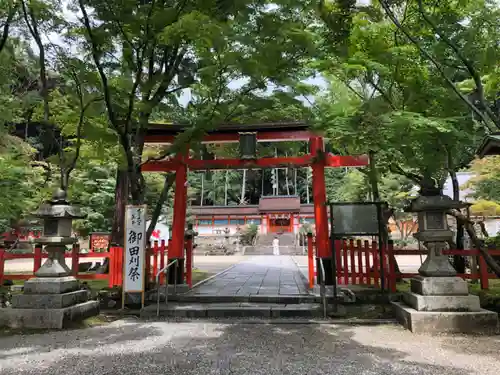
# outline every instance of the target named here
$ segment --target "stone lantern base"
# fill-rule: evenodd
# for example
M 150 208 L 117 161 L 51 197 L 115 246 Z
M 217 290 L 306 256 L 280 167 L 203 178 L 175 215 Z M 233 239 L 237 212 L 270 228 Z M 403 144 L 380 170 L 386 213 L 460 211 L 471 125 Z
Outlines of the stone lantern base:
M 65 328 L 72 322 L 79 321 L 99 314 L 99 305 L 98 301 L 88 301 L 88 294 L 87 290 L 80 290 L 79 284 L 78 280 L 71 276 L 64 277 L 55 277 L 33 278 L 25 282 L 23 295 L 13 295 L 11 308 L 0 309 L 0 326 L 6 326 L 14 328 L 51 329 L 60 329 Z
M 393 302 L 397 320 L 406 328 L 415 333 L 432 332 L 469 333 L 497 334 L 498 327 L 498 314 L 481 308 L 479 298 L 480 297 L 468 294 L 468 283 L 460 277 L 431 277 L 419 276 L 411 279 L 411 291 L 403 294 L 403 302 Z

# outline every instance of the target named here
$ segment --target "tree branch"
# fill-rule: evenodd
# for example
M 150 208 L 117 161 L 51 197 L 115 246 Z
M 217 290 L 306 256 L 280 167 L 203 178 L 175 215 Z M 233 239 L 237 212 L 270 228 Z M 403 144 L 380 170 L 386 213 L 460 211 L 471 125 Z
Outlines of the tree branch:
M 46 69 L 45 54 L 45 49 L 40 36 L 37 23 L 38 22 L 31 8 L 28 10 L 24 0 L 22 0 L 21 3 L 23 11 L 23 15 L 28 28 L 36 43 L 39 50 L 40 77 L 41 85 L 41 95 L 43 99 L 44 109 L 44 121 L 48 124 L 50 116 L 49 97 Z
M 500 121 L 498 117 L 492 112 L 490 108 L 484 97 L 484 87 L 482 83 L 480 75 L 474 67 L 471 61 L 467 59 L 456 44 L 443 33 L 427 14 L 424 8 L 423 2 L 422 0 L 418 0 L 419 10 L 424 20 L 430 25 L 432 29 L 440 38 L 440 39 L 454 51 L 456 55 L 465 66 L 467 70 L 473 79 L 477 88 L 481 104 L 491 121 L 500 129 Z
M 368 73 L 366 76 L 366 78 L 368 81 L 372 86 L 382 97 L 389 105 L 393 110 L 397 110 L 391 99 L 382 89 L 372 78 Z
M 104 98 L 106 105 L 108 117 L 111 124 L 115 129 L 119 135 L 124 147 L 128 145 L 128 140 L 125 134 L 119 126 L 113 109 L 110 90 L 107 77 L 103 67 L 100 61 L 98 48 L 97 47 L 98 44 L 92 29 L 87 11 L 82 0 L 78 0 L 79 6 L 83 16 L 83 22 L 88 35 L 91 46 L 92 56 L 100 77 L 104 94 Z
M 479 240 L 473 227 L 473 222 L 469 219 L 463 214 L 457 210 L 448 210 L 447 213 L 457 219 L 457 221 L 464 225 L 465 228 L 474 245 L 479 251 L 483 257 L 487 264 L 496 275 L 500 278 L 500 266 L 493 257 L 489 254 L 488 249 L 484 247 L 481 240 Z
M 5 22 L 3 26 L 3 29 L 2 34 L 0 40 L 0 53 L 1 53 L 5 45 L 8 38 L 9 33 L 10 25 L 14 17 L 17 7 L 17 2 L 13 7 L 12 4 L 9 4 L 9 10 L 6 21 Z
M 423 178 L 424 177 L 412 172 L 406 171 L 398 165 L 396 164 L 389 164 L 389 170 L 393 173 L 404 176 L 419 184 L 422 180 Z
M 404 34 L 417 48 L 421 54 L 433 64 L 440 74 L 445 80 L 450 87 L 467 106 L 479 117 L 490 131 L 494 131 L 492 130 L 489 124 L 488 118 L 462 93 L 445 73 L 444 70 L 436 59 L 433 58 L 420 44 L 417 39 L 412 36 L 401 24 L 398 20 L 385 0 L 378 0 L 384 10 L 386 14 L 396 27 L 400 29 Z

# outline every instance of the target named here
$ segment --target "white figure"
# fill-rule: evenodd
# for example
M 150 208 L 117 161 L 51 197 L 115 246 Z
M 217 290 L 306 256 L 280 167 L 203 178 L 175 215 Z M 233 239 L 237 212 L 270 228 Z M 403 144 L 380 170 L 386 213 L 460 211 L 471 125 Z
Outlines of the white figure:
M 279 241 L 278 237 L 275 237 L 273 240 L 272 244 L 273 248 L 273 255 L 280 255 L 279 250 Z

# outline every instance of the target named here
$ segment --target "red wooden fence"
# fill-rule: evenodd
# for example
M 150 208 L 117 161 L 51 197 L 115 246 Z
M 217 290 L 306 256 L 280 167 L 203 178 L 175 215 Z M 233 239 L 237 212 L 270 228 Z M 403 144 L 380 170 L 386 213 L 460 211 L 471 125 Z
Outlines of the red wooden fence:
M 337 283 L 343 285 L 351 284 L 358 285 L 381 285 L 381 263 L 383 266 L 383 272 L 385 279 L 384 284 L 385 288 L 395 292 L 396 290 L 396 282 L 398 278 L 410 278 L 419 274 L 417 273 L 396 273 L 395 255 L 427 255 L 427 250 L 410 250 L 394 249 L 393 244 L 389 243 L 386 248 L 382 248 L 382 263 L 380 260 L 380 253 L 377 241 L 345 240 L 336 240 L 335 247 L 337 249 L 336 253 L 337 273 Z M 470 274 L 457 274 L 457 276 L 467 279 L 479 279 L 482 289 L 489 289 L 489 279 L 497 279 L 496 275 L 488 272 L 488 268 L 484 259 L 478 250 L 464 250 L 450 249 L 442 252 L 446 255 L 474 256 L 478 257 L 479 272 L 475 272 Z M 500 250 L 489 250 L 489 254 L 494 255 L 500 255 Z
M 123 281 L 123 248 L 119 247 L 111 247 L 108 252 L 98 252 L 80 253 L 80 247 L 75 243 L 71 252 L 65 254 L 65 258 L 72 258 L 67 263 L 72 271 L 72 275 L 79 279 L 88 280 L 108 280 L 108 287 L 121 286 Z M 0 285 L 2 285 L 4 279 L 17 280 L 26 280 L 33 277 L 34 273 L 42 266 L 42 259 L 48 258 L 48 254 L 43 252 L 41 246 L 36 246 L 33 253 L 23 254 L 15 254 L 7 252 L 5 249 L 0 248 Z M 159 245 L 156 240 L 152 247 L 147 249 L 146 265 L 147 281 L 154 282 L 156 273 L 163 267 L 167 253 L 167 247 L 164 240 Z M 109 270 L 108 274 L 89 273 L 78 273 L 78 267 L 80 260 L 86 258 L 109 258 Z M 5 262 L 12 259 L 33 259 L 33 267 L 32 272 L 14 273 L 5 274 Z M 153 260 L 151 267 L 151 256 Z

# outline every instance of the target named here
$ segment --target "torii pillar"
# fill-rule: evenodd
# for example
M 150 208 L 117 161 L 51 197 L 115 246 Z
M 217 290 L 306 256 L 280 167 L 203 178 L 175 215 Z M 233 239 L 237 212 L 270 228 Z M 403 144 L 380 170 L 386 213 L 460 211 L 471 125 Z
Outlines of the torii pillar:
M 177 167 L 175 173 L 175 185 L 174 204 L 172 228 L 172 240 L 170 245 L 168 248 L 168 259 L 169 265 L 172 261 L 177 260 L 176 264 L 170 267 L 168 271 L 168 284 L 174 284 L 175 283 L 180 284 L 184 284 L 184 267 L 185 261 L 184 242 L 186 218 L 187 206 L 187 166 L 185 162 L 187 155 L 185 154 L 179 154 L 176 158 L 181 161 Z
M 316 257 L 317 283 L 321 283 L 321 270 L 320 259 L 322 260 L 325 271 L 325 285 L 333 285 L 332 264 L 332 256 L 329 244 L 328 221 L 328 215 L 326 203 L 325 168 L 324 151 L 324 142 L 323 137 L 315 136 L 310 138 L 309 145 L 311 155 L 314 159 L 312 166 L 312 185 L 315 223 L 316 241 Z

